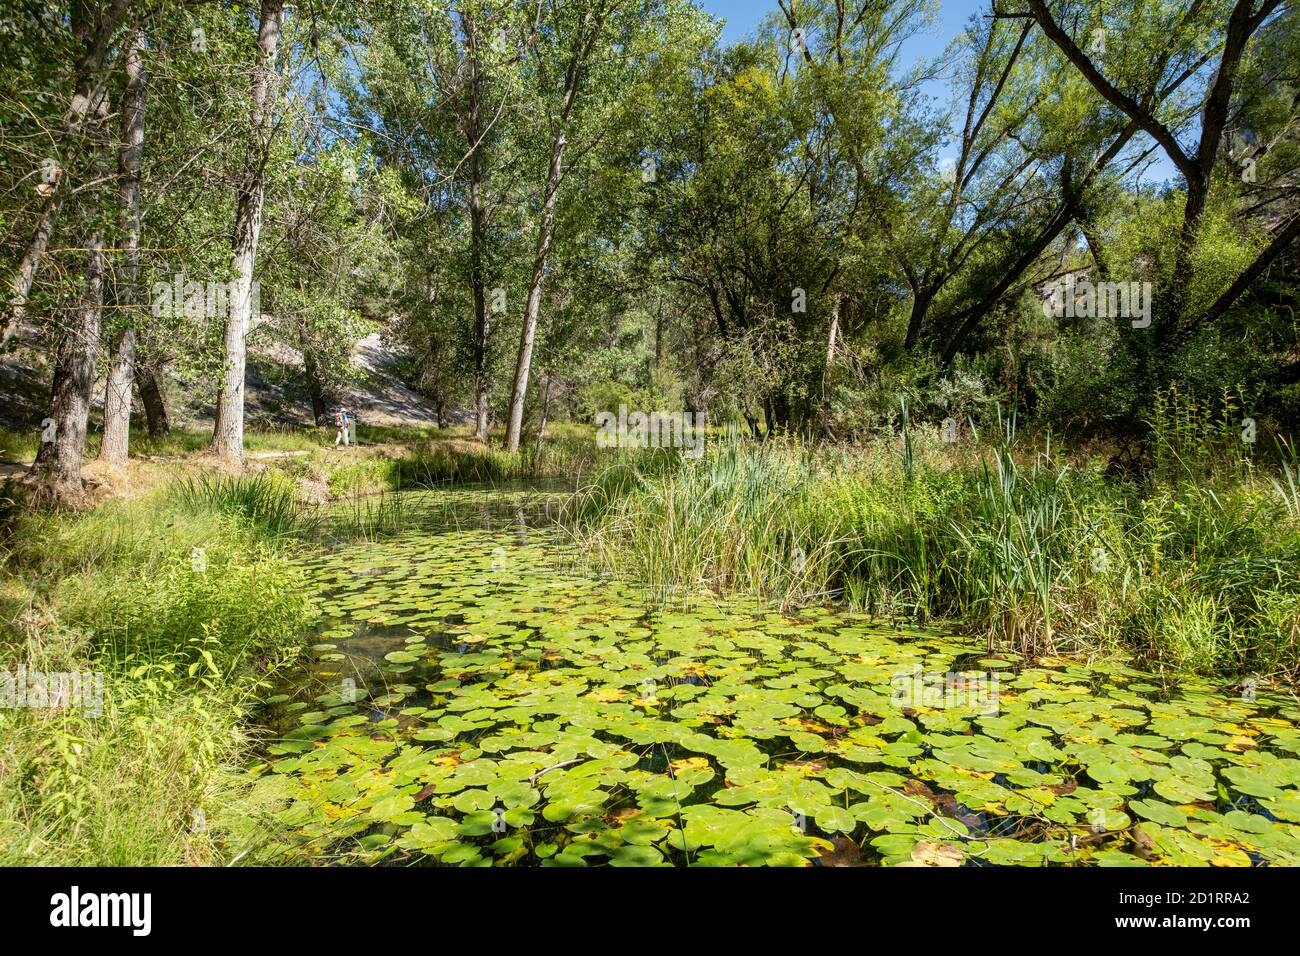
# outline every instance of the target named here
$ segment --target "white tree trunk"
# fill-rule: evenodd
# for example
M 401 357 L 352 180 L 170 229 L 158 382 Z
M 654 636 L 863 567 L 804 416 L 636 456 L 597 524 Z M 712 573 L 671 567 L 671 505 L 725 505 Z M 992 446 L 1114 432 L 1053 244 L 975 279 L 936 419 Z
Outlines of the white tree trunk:
M 224 332 L 224 364 L 210 453 L 226 463 L 242 463 L 245 393 L 246 342 L 251 323 L 253 277 L 265 197 L 265 162 L 271 135 L 275 76 L 275 59 L 284 19 L 284 0 L 262 0 L 258 41 L 259 61 L 253 75 L 251 120 L 252 132 L 243 179 L 238 190 L 231 263 L 231 293 L 228 299 L 228 315 Z
M 566 134 L 579 86 L 585 61 L 592 51 L 603 25 L 603 14 L 594 17 L 589 13 L 584 19 L 576 37 L 566 73 L 562 104 L 552 145 L 530 284 L 517 359 L 506 439 L 506 451 L 515 452 L 520 445 L 524 407 L 549 252 L 554 232 L 555 210 L 563 169 L 563 160 L 567 142 Z
M 124 263 L 118 298 L 126 323 L 112 349 L 104 402 L 104 429 L 99 459 L 114 465 L 124 465 L 128 458 L 130 420 L 136 344 L 137 309 L 141 301 L 139 288 L 141 215 L 140 204 L 140 171 L 144 136 L 146 88 L 143 64 L 144 32 L 136 27 L 127 43 L 125 68 L 127 79 L 122 104 L 122 133 L 119 154 L 119 203 L 122 226 Z
M 521 437 L 524 406 L 538 321 L 547 261 L 554 230 L 555 211 L 566 141 L 562 130 L 556 138 L 552 148 L 544 202 L 539 223 L 535 255 L 516 366 L 505 449 L 511 453 L 518 449 Z

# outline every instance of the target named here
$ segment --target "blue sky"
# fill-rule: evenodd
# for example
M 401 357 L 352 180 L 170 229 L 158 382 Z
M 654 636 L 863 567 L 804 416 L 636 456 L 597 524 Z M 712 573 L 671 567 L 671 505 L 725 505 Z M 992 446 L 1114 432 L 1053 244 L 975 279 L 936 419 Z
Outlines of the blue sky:
M 971 14 L 987 5 L 987 0 L 941 0 L 941 18 L 930 32 L 913 38 L 903 48 L 904 59 L 910 62 L 939 54 L 964 26 Z M 714 15 L 726 19 L 723 35 L 724 42 L 733 42 L 750 34 L 767 14 L 778 9 L 776 0 L 697 0 L 700 6 Z

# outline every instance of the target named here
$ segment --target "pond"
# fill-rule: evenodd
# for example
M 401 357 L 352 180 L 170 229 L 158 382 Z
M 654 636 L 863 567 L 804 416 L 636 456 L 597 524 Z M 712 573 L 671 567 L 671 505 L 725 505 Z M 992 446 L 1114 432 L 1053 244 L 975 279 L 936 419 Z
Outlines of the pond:
M 474 865 L 1105 865 L 1300 865 L 1300 706 L 1265 686 L 1223 687 L 1199 680 L 1165 678 L 1116 662 L 1051 659 L 1026 662 L 956 635 L 887 624 L 829 607 L 793 612 L 701 595 L 670 607 L 651 607 L 634 583 L 593 577 L 555 522 L 564 491 L 517 487 L 404 493 L 410 531 L 375 542 L 340 546 L 304 561 L 323 615 L 311 662 L 269 705 L 275 738 L 256 782 L 277 806 L 277 851 L 296 862 Z

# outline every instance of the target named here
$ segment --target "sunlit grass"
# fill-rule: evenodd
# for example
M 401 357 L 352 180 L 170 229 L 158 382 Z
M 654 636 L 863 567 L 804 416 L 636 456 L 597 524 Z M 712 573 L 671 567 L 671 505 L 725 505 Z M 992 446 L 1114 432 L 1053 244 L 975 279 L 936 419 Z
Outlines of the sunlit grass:
M 246 826 L 252 795 L 239 771 L 252 745 L 247 717 L 283 667 L 296 660 L 311 606 L 300 575 L 287 558 L 304 524 L 276 511 L 279 491 L 195 483 L 184 488 L 161 488 L 132 501 L 114 500 L 84 514 L 40 514 L 17 508 L 7 511 L 3 571 L 0 575 L 0 669 L 103 673 L 104 713 L 98 717 L 80 710 L 0 709 L 0 865 L 167 865 L 229 862 L 229 828 Z
M 1296 675 L 1300 670 L 1300 530 L 1289 463 L 1272 480 L 1232 478 L 1218 489 L 1193 482 L 1168 483 L 1142 489 L 1103 478 L 1099 465 L 1059 461 L 1045 444 L 1036 450 L 1007 441 L 990 447 L 943 450 L 924 435 L 866 450 L 822 454 L 794 444 L 716 444 L 704 458 L 652 472 L 623 461 L 587 482 L 574 509 L 578 537 L 596 564 L 634 577 L 653 594 L 674 595 L 700 588 L 756 595 L 786 605 L 836 599 L 890 619 L 950 621 L 998 646 L 1034 653 L 1058 651 L 1132 653 L 1188 671 Z

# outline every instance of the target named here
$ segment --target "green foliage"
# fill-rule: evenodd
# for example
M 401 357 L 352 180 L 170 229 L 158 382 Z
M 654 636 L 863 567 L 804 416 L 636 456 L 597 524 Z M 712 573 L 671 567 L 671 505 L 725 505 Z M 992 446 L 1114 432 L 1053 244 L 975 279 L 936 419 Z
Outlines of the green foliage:
M 690 610 L 644 604 L 645 590 L 634 580 L 593 580 L 572 565 L 573 547 L 544 533 L 521 536 L 531 496 L 481 491 L 414 495 L 451 504 L 463 518 L 392 540 L 381 550 L 358 546 L 312 559 L 309 572 L 324 594 L 321 666 L 356 676 L 348 692 L 329 679 L 274 698 L 277 730 L 255 783 L 272 825 L 249 857 L 257 862 L 487 866 L 568 866 L 1047 865 L 1290 865 L 1300 860 L 1296 703 L 1261 682 L 1237 694 L 1195 677 L 1172 682 L 1117 661 L 1030 660 L 1005 650 L 991 656 L 969 639 L 873 621 L 859 613 L 816 607 L 782 613 L 732 594 L 717 602 L 700 595 Z M 724 448 L 711 468 L 719 495 L 763 503 L 780 483 L 806 475 L 793 449 L 751 460 Z M 1178 633 L 1195 640 L 1206 617 L 1189 610 Z M 697 475 L 674 479 L 708 491 Z
M 759 449 L 726 445 L 660 475 L 638 473 L 622 463 L 589 484 L 582 537 L 597 563 L 630 574 L 658 595 L 686 594 L 699 587 L 750 593 L 791 605 L 836 596 L 885 616 L 953 620 L 997 646 L 1026 651 L 1131 651 L 1182 669 L 1220 673 L 1296 673 L 1300 664 L 1288 637 L 1295 622 L 1287 616 L 1300 574 L 1300 528 L 1295 519 L 1292 470 L 1264 484 L 1244 472 L 1216 489 L 1183 479 L 1145 491 L 1104 480 L 1095 466 L 1073 467 L 1043 450 L 1033 454 L 1011 448 L 942 450 L 940 443 L 912 436 L 873 453 L 827 455 L 773 442 Z
M 99 672 L 104 680 L 102 716 L 80 710 L 2 710 L 0 721 L 0 858 L 6 865 L 167 865 L 229 861 L 231 836 L 255 809 L 247 785 L 234 770 L 251 748 L 247 716 L 299 650 L 295 643 L 312 614 L 300 573 L 286 561 L 284 524 L 264 506 L 272 496 L 192 483 L 180 489 L 163 489 L 136 501 L 108 503 L 86 515 L 18 514 L 0 586 L 0 668 L 14 674 L 20 664 L 29 670 Z

